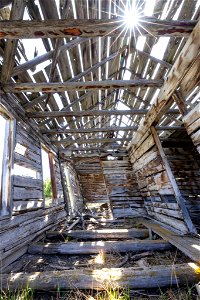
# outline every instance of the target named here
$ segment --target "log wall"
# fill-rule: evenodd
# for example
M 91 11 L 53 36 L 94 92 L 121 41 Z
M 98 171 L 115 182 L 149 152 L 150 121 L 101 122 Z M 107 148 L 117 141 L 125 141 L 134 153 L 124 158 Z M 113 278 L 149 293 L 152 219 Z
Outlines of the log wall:
M 101 207 L 101 205 L 109 207 L 110 202 L 114 217 L 134 216 L 138 215 L 143 216 L 145 212 L 143 201 L 136 182 L 136 178 L 133 173 L 131 164 L 127 156 L 119 160 L 107 160 L 107 158 L 103 158 L 97 157 L 77 159 L 75 166 L 79 178 L 84 199 L 87 206 L 92 207 Z
M 75 168 L 77 172 L 85 204 L 89 207 L 95 206 L 99 207 L 101 205 L 109 202 L 106 186 L 101 163 L 101 159 L 98 157 L 93 157 L 89 158 L 80 158 L 76 160 L 75 164 Z
M 189 142 L 184 144 L 186 146 L 178 147 L 169 147 L 163 149 L 168 159 L 171 168 L 179 188 L 180 192 L 184 199 L 190 215 L 193 222 L 198 225 L 199 221 L 200 203 L 200 156 L 196 149 L 192 145 L 190 146 Z
M 191 138 L 193 142 L 196 147 L 198 152 L 200 153 L 200 104 L 199 102 L 183 119 L 183 121 L 188 134 Z
M 14 168 L 11 183 L 12 181 L 11 215 L 6 217 L 0 218 L 0 253 L 2 270 L 6 270 L 7 266 L 17 259 L 27 251 L 28 244 L 33 240 L 41 238 L 45 231 L 53 228 L 66 218 L 66 212 L 64 207 L 63 190 L 61 184 L 59 162 L 57 156 L 54 156 L 57 193 L 57 199 L 55 199 L 50 207 L 46 208 L 45 209 L 43 191 L 42 171 L 41 152 L 41 147 L 40 140 L 35 132 L 31 128 L 31 127 L 22 121 L 17 120 L 14 147 Z
M 143 216 L 147 213 L 144 208 L 144 204 L 138 186 L 136 178 L 132 170 L 132 166 L 127 156 L 122 159 L 124 160 L 118 160 L 102 161 L 103 172 L 104 176 L 109 199 L 112 207 L 113 212 L 113 216 L 117 218 L 120 217 Z
M 139 143 L 131 146 L 129 154 L 131 162 L 133 166 L 133 171 L 136 176 L 140 191 L 142 196 L 144 200 L 145 207 L 149 216 L 165 224 L 170 226 L 183 232 L 187 232 L 188 230 L 183 219 L 183 217 L 178 205 L 175 199 L 173 190 L 167 174 L 166 170 L 159 152 L 152 135 L 149 130 L 143 137 Z

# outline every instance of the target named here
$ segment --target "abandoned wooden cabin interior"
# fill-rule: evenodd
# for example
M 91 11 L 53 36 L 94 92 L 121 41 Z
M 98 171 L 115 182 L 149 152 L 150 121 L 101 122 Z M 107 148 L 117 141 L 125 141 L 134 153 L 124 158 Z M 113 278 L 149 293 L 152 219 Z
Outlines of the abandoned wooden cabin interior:
M 200 58 L 200 1 L 195 0 L 0 0 L 0 207 L 0 230 L 1 286 L 3 291 L 29 287 L 35 291 L 68 290 L 73 289 L 104 290 L 109 286 L 121 289 L 128 288 L 132 294 L 127 299 L 140 299 L 139 291 L 156 290 L 159 296 L 160 289 L 190 285 L 195 286 L 195 294 L 200 296 L 199 276 L 200 272 Z M 111 259 L 98 264 L 94 259 L 101 254 Z

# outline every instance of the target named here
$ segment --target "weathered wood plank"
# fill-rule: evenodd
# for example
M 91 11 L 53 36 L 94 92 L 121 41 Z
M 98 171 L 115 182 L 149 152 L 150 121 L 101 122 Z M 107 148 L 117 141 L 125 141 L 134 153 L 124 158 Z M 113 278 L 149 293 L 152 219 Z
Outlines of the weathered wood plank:
M 138 229 L 132 228 L 134 229 L 109 229 L 89 230 L 84 230 L 64 231 L 61 232 L 57 231 L 50 231 L 46 232 L 47 239 L 48 238 L 63 238 L 68 236 L 71 237 L 81 239 L 90 239 L 94 240 L 99 239 L 121 239 L 142 238 L 147 238 L 149 234 L 148 230 L 144 229 Z
M 181 211 L 183 215 L 184 220 L 190 232 L 195 233 L 197 233 L 196 229 L 193 224 L 192 222 L 186 206 L 185 207 L 185 202 L 183 197 L 182 196 L 178 186 L 175 178 L 173 174 L 170 166 L 166 156 L 163 149 L 157 133 L 155 127 L 152 126 L 151 128 L 151 132 L 152 134 L 159 151 L 159 153 L 161 157 L 167 173 L 167 175 L 171 184 L 172 188 L 174 192 L 175 197 L 181 209 Z
M 115 115 L 144 115 L 148 113 L 148 110 L 146 109 L 131 109 L 129 110 L 96 110 L 76 111 L 48 111 L 32 112 L 28 112 L 26 113 L 28 117 L 33 118 L 37 118 L 56 117 L 74 117 L 93 116 L 97 116 L 108 115 L 106 116 Z M 168 113 L 177 113 L 177 110 L 169 110 Z
M 140 142 L 141 138 L 153 124 L 155 125 L 161 117 L 171 105 L 173 101 L 172 99 L 172 95 L 177 88 L 181 85 L 181 81 L 185 78 L 189 81 L 192 77 L 190 73 L 190 77 L 187 77 L 188 73 L 188 70 L 193 69 L 190 67 L 196 65 L 200 67 L 200 63 L 199 54 L 200 56 L 199 47 L 199 40 L 200 24 L 200 20 L 193 30 L 192 34 L 189 37 L 184 47 L 180 53 L 176 61 L 173 66 L 169 72 L 157 98 L 153 104 L 149 112 L 146 116 L 144 121 L 141 124 L 136 135 L 134 135 L 134 140 L 129 144 L 128 149 L 132 145 L 136 145 Z
M 167 241 L 168 241 L 180 250 L 191 259 L 199 264 L 200 264 L 200 250 L 199 252 L 200 246 L 200 239 L 196 237 L 183 235 L 179 235 L 176 233 L 170 230 L 165 228 L 153 221 L 142 219 L 141 220 L 142 224 L 151 229 L 157 234 Z
M 46 244 L 33 244 L 29 246 L 28 252 L 31 254 L 43 253 L 44 254 L 90 254 L 99 253 L 99 251 L 109 252 L 112 251 L 124 253 L 130 251 L 138 251 L 161 250 L 167 250 L 171 248 L 170 244 L 162 240 L 143 240 L 139 241 L 126 241 L 126 243 L 119 241 L 92 242 L 71 242 L 55 244 L 50 243 Z
M 37 272 L 28 274 L 26 273 L 14 273 L 10 275 L 6 274 L 2 274 L 0 278 L 3 290 L 9 286 L 9 290 L 16 290 L 19 288 L 25 289 L 28 282 L 29 288 L 36 290 L 56 290 L 59 288 L 60 290 L 73 289 L 91 289 L 103 290 L 110 287 L 113 288 L 118 287 L 135 289 L 144 288 L 146 289 L 151 288 L 159 288 L 174 285 L 183 285 L 198 282 L 199 280 L 199 275 L 187 264 L 178 265 L 174 264 L 173 266 L 165 266 L 161 265 L 150 267 L 143 269 L 139 267 L 135 268 L 113 268 L 109 269 L 107 268 L 95 270 L 89 269 L 83 269 L 59 271 Z
M 122 30 L 124 30 L 124 20 L 119 18 L 114 21 L 111 19 L 92 19 L 64 20 L 56 20 L 34 21 L 24 21 L 20 22 L 16 21 L 1 21 L 0 38 L 3 39 L 19 39 L 42 38 L 46 37 L 51 38 L 82 37 L 113 36 L 117 36 L 121 34 Z M 148 17 L 143 18 L 139 34 L 146 36 L 152 35 L 157 36 L 181 36 L 179 37 L 187 36 L 191 33 L 197 21 L 185 20 L 164 20 Z M 136 30 L 136 35 L 138 34 L 137 29 Z
M 28 61 L 18 66 L 17 66 L 13 69 L 12 76 L 18 75 L 19 74 L 23 72 L 36 66 L 37 65 L 42 63 L 48 60 L 52 59 L 52 58 L 54 54 L 55 50 L 52 50 L 40 56 L 37 56 L 31 60 Z M 78 39 L 74 39 L 66 44 L 61 46 L 60 49 L 60 53 L 71 49 L 82 43 L 87 41 L 87 39 L 83 38 L 76 38 Z
M 95 90 L 104 89 L 102 90 L 109 89 L 123 88 L 144 87 L 161 87 L 163 83 L 163 80 L 137 79 L 139 80 L 108 80 L 100 81 L 78 82 L 71 82 L 67 81 L 62 83 L 63 82 L 44 83 L 46 82 L 40 83 L 6 83 L 1 85 L 0 93 L 6 92 L 10 93 L 11 92 L 15 93 L 28 92 L 39 92 L 48 93 L 55 92 L 76 91 Z
M 32 188 L 41 189 L 43 188 L 43 185 L 42 180 L 38 179 L 30 178 L 32 177 L 27 177 L 16 175 L 15 174 L 13 180 L 13 184 L 14 186 L 23 187 L 28 187 Z

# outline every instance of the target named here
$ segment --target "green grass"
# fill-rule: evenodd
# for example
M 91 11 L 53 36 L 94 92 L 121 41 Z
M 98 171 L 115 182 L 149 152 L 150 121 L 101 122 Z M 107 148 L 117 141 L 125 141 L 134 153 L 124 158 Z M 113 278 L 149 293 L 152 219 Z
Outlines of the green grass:
M 3 291 L 1 291 L 0 298 L 0 300 L 33 300 L 33 291 L 30 287 L 29 289 L 28 283 L 25 289 L 19 289 L 15 291 L 9 291 L 9 290 L 5 292 Z

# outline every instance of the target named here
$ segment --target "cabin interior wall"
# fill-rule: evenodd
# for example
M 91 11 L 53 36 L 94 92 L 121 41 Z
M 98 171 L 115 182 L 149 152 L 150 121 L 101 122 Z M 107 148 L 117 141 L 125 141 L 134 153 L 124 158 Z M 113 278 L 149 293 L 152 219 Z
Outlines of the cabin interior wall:
M 13 147 L 14 157 L 11 176 L 11 203 L 10 214 L 0 218 L 0 237 L 1 241 L 0 246 L 0 252 L 2 272 L 10 264 L 26 252 L 29 243 L 33 240 L 41 238 L 44 232 L 49 229 L 53 229 L 58 224 L 64 220 L 66 216 L 66 212 L 64 204 L 63 191 L 61 184 L 60 171 L 58 156 L 54 154 L 54 163 L 56 186 L 57 194 L 57 198 L 53 200 L 51 206 L 45 207 L 43 188 L 41 153 L 41 142 L 38 136 L 30 126 L 15 115 L 16 121 L 15 139 Z

